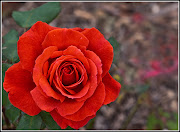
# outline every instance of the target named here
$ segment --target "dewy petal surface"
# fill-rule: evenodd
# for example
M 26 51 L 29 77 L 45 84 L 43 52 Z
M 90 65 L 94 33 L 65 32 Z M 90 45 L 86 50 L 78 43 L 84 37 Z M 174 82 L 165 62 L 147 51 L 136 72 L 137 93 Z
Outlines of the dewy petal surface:
M 104 37 L 96 28 L 92 28 L 90 29 L 86 29 L 81 33 L 83 34 L 87 37 L 89 41 L 89 45 L 88 45 L 87 49 L 92 51 L 97 54 L 100 58 L 102 62 L 103 65 L 102 66 L 103 74 L 102 72 L 102 77 L 106 76 L 105 75 L 109 70 L 111 66 L 113 59 L 113 47 L 111 45 Z
M 114 101 L 115 101 L 119 94 L 121 86 L 119 82 L 118 82 L 114 79 L 112 77 L 108 72 L 104 77 L 103 80 L 103 84 L 104 82 L 106 94 L 104 103 L 105 105 L 110 103 Z
M 30 93 L 31 90 L 35 88 L 35 85 L 32 79 L 32 76 L 30 72 L 26 70 L 22 69 L 22 67 L 21 62 L 15 64 L 6 71 L 5 75 L 5 79 L 3 84 L 5 91 L 10 93 L 8 94 L 10 102 L 13 104 L 13 105 L 29 115 L 33 116 L 38 114 L 41 111 L 34 101 Z
M 52 30 L 57 29 L 56 27 L 49 26 L 48 24 L 40 21 L 38 21 L 26 32 L 19 38 L 18 45 L 18 54 L 23 68 L 28 70 L 28 71 L 32 72 L 35 63 L 35 59 L 41 54 L 43 50 L 41 45 L 44 39 L 48 32 Z
M 46 48 L 50 46 L 57 46 L 59 50 L 64 50 L 68 47 L 72 45 L 73 45 L 81 49 L 82 47 L 83 49 L 87 47 L 89 43 L 89 41 L 84 35 L 77 31 L 70 29 L 62 28 L 64 29 L 57 29 L 49 32 L 45 38 L 45 39 L 42 44 L 43 48 Z

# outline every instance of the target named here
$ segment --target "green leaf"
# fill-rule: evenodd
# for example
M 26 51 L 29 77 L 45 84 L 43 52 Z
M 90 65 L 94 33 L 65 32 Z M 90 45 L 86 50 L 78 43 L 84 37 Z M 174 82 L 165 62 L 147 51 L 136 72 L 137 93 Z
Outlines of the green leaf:
M 167 121 L 167 125 L 168 129 L 173 130 L 177 130 L 178 128 L 178 121 L 169 120 L 171 121 Z
M 120 46 L 116 39 L 114 37 L 110 37 L 108 40 L 111 45 L 112 45 L 114 50 L 118 50 L 118 49 Z
M 46 127 L 46 125 L 43 121 L 40 128 L 42 130 L 44 130 Z
M 3 59 L 5 62 L 6 58 L 10 63 L 15 62 L 19 59 L 17 52 L 17 46 L 18 36 L 18 32 L 15 30 L 13 29 L 9 31 L 3 38 L 4 42 L 2 46 L 2 51 Z
M 150 114 L 148 117 L 147 122 L 147 128 L 148 130 L 161 129 L 163 128 L 163 124 L 161 120 L 157 119 L 157 118 L 154 114 Z
M 168 129 L 173 130 L 178 130 L 178 113 L 175 113 L 174 111 L 173 115 L 173 119 L 172 120 L 168 120 L 167 123 L 167 125 Z
M 111 45 L 113 46 L 113 50 L 114 54 L 113 61 L 115 63 L 117 63 L 120 55 L 119 56 L 120 50 L 120 45 L 114 37 L 110 37 L 108 40 Z
M 65 129 L 63 130 L 75 130 L 69 126 Z
M 12 123 L 13 123 L 19 118 L 20 114 L 20 110 L 12 105 L 11 105 L 7 107 L 5 113 L 7 117 L 11 122 Z
M 174 112 L 173 115 L 175 120 L 178 122 L 178 113 Z
M 44 4 L 41 6 L 37 8 L 33 9 L 29 11 L 23 11 L 25 12 L 18 11 L 14 11 L 12 15 L 17 24 L 21 26 L 22 27 L 26 28 L 30 27 L 35 23 L 38 21 L 42 21 L 48 23 L 49 23 L 54 19 L 55 19 L 60 12 L 61 8 L 60 7 L 60 3 L 58 2 L 51 2 Z
M 42 120 L 40 116 L 38 115 L 34 116 L 30 116 L 26 114 L 24 116 L 23 114 L 16 129 L 17 130 L 40 130 L 42 122 Z
M 95 122 L 95 118 L 91 119 L 86 125 L 86 129 L 88 130 L 92 130 Z
M 53 119 L 49 113 L 44 111 L 43 110 L 40 114 L 41 117 L 43 121 L 46 125 L 46 127 L 50 130 L 60 130 L 61 129 Z
M 8 98 L 8 94 L 3 88 L 2 90 L 2 101 L 3 107 L 9 106 L 11 104 Z M 2 63 L 2 82 L 5 82 L 4 81 L 5 73 L 10 66 L 12 66 L 12 64 L 4 63 Z M 3 83 L 2 84 L 2 89 L 3 87 Z

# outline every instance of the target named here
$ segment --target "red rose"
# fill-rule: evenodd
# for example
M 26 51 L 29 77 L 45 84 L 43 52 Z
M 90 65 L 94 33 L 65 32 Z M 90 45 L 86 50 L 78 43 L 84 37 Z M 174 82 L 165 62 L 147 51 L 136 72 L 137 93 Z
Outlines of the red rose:
M 111 45 L 96 28 L 85 29 L 76 28 L 72 29 L 51 27 L 47 24 L 42 22 L 37 22 L 26 32 L 19 38 L 18 45 L 18 54 L 21 61 L 15 64 L 6 71 L 4 83 L 4 88 L 8 94 L 10 102 L 16 107 L 29 115 L 33 116 L 38 114 L 42 110 L 49 112 L 53 118 L 62 129 L 64 129 L 68 126 L 77 129 L 83 126 L 91 119 L 95 116 L 100 107 L 114 101 L 119 94 L 121 85 L 110 76 L 109 71 L 113 58 L 113 49 Z

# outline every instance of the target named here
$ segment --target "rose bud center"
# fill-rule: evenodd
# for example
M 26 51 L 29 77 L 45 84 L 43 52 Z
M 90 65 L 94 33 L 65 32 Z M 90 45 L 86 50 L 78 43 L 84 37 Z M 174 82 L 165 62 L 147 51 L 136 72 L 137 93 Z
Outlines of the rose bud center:
M 67 66 L 63 68 L 62 77 L 62 84 L 65 86 L 67 86 L 72 84 L 76 82 L 76 75 L 74 69 L 73 70 L 72 66 Z

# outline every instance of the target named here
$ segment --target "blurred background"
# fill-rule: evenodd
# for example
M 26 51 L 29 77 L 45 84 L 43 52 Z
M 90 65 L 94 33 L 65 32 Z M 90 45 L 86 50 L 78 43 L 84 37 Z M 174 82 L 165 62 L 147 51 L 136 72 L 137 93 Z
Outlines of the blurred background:
M 89 28 L 93 27 L 97 28 L 114 47 L 114 58 L 110 73 L 116 80 L 120 82 L 122 86 L 120 94 L 116 101 L 108 105 L 101 107 L 95 118 L 88 122 L 88 124 L 80 129 L 83 130 L 93 129 L 100 130 L 104 129 L 108 130 L 111 129 L 119 130 L 123 129 L 134 130 L 136 129 L 141 130 L 173 130 L 178 129 L 178 2 L 61 2 L 61 11 L 57 18 L 53 20 L 49 25 L 62 28 L 72 28 L 76 27 L 85 28 Z M 8 33 L 10 29 L 16 29 L 21 36 L 25 30 L 17 25 L 12 16 L 12 11 L 26 11 L 41 6 L 45 2 L 2 2 L 2 36 Z M 7 129 L 6 124 L 4 124 L 2 128 Z

